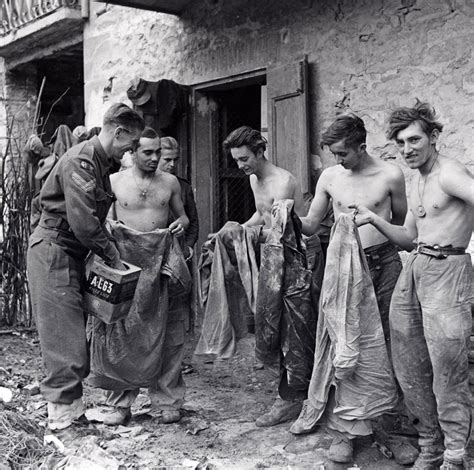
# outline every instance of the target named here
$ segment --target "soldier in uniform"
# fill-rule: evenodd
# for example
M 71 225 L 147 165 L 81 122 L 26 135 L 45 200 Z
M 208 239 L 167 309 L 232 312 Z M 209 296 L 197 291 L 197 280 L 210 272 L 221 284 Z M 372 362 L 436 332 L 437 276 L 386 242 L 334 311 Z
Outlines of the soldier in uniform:
M 113 104 L 105 114 L 101 132 L 96 136 L 71 148 L 58 162 L 46 180 L 40 194 L 41 218 L 38 226 L 31 236 L 27 258 L 27 269 L 34 316 L 38 330 L 46 376 L 41 385 L 41 391 L 48 404 L 48 425 L 51 430 L 59 430 L 67 428 L 85 412 L 82 400 L 82 382 L 89 372 L 89 355 L 85 329 L 85 316 L 83 308 L 83 292 L 85 260 L 89 252 L 96 254 L 112 267 L 118 269 L 124 269 L 119 253 L 104 226 L 107 214 L 114 198 L 111 189 L 109 174 L 112 168 L 117 165 L 125 152 L 135 149 L 144 126 L 143 121 L 138 114 L 124 104 Z

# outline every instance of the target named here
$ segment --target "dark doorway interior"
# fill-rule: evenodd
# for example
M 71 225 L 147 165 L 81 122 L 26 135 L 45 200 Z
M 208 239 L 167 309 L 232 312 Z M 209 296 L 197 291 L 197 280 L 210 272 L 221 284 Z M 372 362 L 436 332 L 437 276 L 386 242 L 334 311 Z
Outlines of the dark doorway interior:
M 236 221 L 243 224 L 255 211 L 254 199 L 250 186 L 248 176 L 238 169 L 231 156 L 226 154 L 222 149 L 222 143 L 231 131 L 241 126 L 246 125 L 258 130 L 261 130 L 261 86 L 256 84 L 213 93 L 214 98 L 218 104 L 219 113 L 218 120 L 218 143 L 217 159 L 215 163 L 216 199 L 218 206 L 216 210 L 216 221 L 218 225 L 217 229 L 221 227 L 228 221 Z
M 84 84 L 83 61 L 83 44 L 80 43 L 69 48 L 59 51 L 52 56 L 37 61 L 38 92 L 40 88 L 44 76 L 45 78 L 44 87 L 42 92 L 40 113 L 39 128 L 43 142 L 48 142 L 54 132 L 60 124 L 66 124 L 72 130 L 79 125 L 84 125 Z

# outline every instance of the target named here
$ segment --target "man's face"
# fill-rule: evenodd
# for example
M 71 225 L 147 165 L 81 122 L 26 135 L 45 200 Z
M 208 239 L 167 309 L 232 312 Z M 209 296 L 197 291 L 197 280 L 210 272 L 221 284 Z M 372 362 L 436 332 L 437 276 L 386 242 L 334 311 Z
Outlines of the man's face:
M 178 150 L 168 149 L 163 149 L 160 160 L 158 164 L 158 169 L 163 172 L 172 174 L 176 174 L 179 158 L 179 154 Z
M 231 153 L 232 157 L 237 164 L 238 168 L 244 172 L 247 175 L 255 174 L 257 172 L 263 153 L 262 149 L 259 149 L 256 154 L 250 150 L 248 146 L 245 145 L 241 147 L 231 148 Z
M 415 121 L 403 130 L 399 131 L 394 140 L 401 154 L 410 168 L 415 169 L 420 167 L 425 164 L 433 153 L 435 144 L 438 137 L 438 131 L 434 130 L 430 137 L 425 133 L 418 121 Z
M 333 144 L 329 145 L 329 149 L 334 156 L 337 164 L 339 164 L 346 169 L 352 169 L 359 163 L 361 156 L 363 150 L 365 150 L 365 144 L 361 144 L 357 147 L 347 146 L 345 143 L 345 139 L 344 139 Z
M 161 155 L 161 143 L 159 137 L 155 138 L 148 138 L 142 137 L 139 141 L 138 147 L 135 152 L 135 163 L 137 167 L 141 170 L 145 172 L 153 173 L 157 170 Z
M 116 162 L 120 162 L 125 152 L 130 151 L 135 151 L 138 144 L 140 138 L 141 130 L 132 128 L 126 128 L 122 126 L 117 126 L 114 131 L 113 141 L 111 147 L 111 156 Z

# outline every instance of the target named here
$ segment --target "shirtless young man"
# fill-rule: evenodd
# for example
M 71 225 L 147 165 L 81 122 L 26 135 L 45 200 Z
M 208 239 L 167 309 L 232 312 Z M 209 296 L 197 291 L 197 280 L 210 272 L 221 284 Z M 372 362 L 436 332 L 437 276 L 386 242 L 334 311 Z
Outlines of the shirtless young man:
M 170 174 L 157 172 L 158 162 L 161 155 L 161 142 L 156 132 L 150 128 L 145 128 L 142 133 L 137 148 L 134 153 L 135 164 L 131 168 L 114 174 L 111 178 L 112 190 L 116 196 L 116 200 L 110 212 L 111 217 L 140 232 L 147 232 L 167 228 L 175 235 L 183 235 L 189 223 L 183 207 L 179 183 L 176 177 Z M 180 344 L 177 338 L 184 338 L 184 322 L 173 322 L 173 328 L 167 326 L 162 355 L 163 366 L 161 375 L 155 387 L 149 390 L 153 401 L 162 411 L 162 419 L 165 424 L 175 422 L 181 418 L 180 409 L 184 399 L 185 388 L 181 373 L 181 365 L 184 353 L 184 343 Z M 106 391 L 106 404 L 108 408 L 100 416 L 92 415 L 94 419 L 109 425 L 121 424 L 129 419 L 131 406 L 139 391 L 140 390 Z M 167 226 L 171 210 L 179 217 Z
M 177 235 L 183 234 L 189 223 L 183 207 L 180 184 L 174 175 L 164 172 L 157 172 L 158 165 L 161 154 L 161 142 L 156 132 L 150 128 L 145 128 L 141 136 L 138 147 L 135 153 L 135 165 L 111 176 L 112 189 L 117 199 L 111 211 L 113 218 L 121 221 L 125 224 L 141 232 L 146 232 L 168 227 L 171 232 Z M 168 226 L 168 219 L 171 211 L 179 216 Z
M 259 131 L 244 126 L 233 131 L 226 139 L 223 144 L 224 150 L 230 153 L 240 169 L 250 177 L 250 182 L 255 201 L 256 211 L 243 225 L 248 226 L 263 225 L 264 229 L 271 229 L 271 211 L 273 203 L 278 200 L 289 199 L 294 200 L 294 210 L 300 216 L 304 214 L 303 196 L 296 178 L 288 171 L 273 164 L 265 158 L 264 153 L 266 149 L 266 141 Z M 256 420 L 256 426 L 272 426 L 296 417 L 301 409 L 302 403 L 306 396 L 301 396 L 302 392 L 294 390 L 282 379 L 279 388 L 279 393 L 277 398 L 269 411 Z M 262 235 L 261 241 L 265 240 L 266 236 Z
M 328 146 L 335 157 L 337 165 L 331 167 L 322 172 L 317 184 L 315 194 L 307 216 L 301 219 L 303 232 L 307 235 L 314 233 L 325 216 L 330 203 L 336 220 L 341 213 L 353 212 L 349 205 L 355 201 L 359 201 L 369 207 L 383 219 L 398 225 L 403 224 L 407 209 L 404 177 L 402 171 L 396 166 L 368 154 L 366 147 L 366 132 L 364 121 L 354 114 L 340 115 L 329 127 L 323 135 L 321 145 Z M 390 351 L 389 309 L 392 293 L 402 267 L 397 248 L 375 227 L 369 225 L 360 228 L 359 232 L 374 286 L 387 347 Z M 349 462 L 352 458 L 352 444 L 356 428 L 352 427 L 352 432 L 340 433 L 334 431 L 335 437 L 329 453 L 330 458 L 339 462 Z M 394 458 L 401 464 L 413 463 L 417 456 L 416 450 L 411 446 L 398 444 L 393 446 Z M 308 426 L 303 425 L 303 416 L 291 427 L 291 432 L 298 434 L 306 431 Z M 381 424 L 385 421 L 385 428 L 392 428 L 395 417 L 386 416 Z M 359 432 L 366 434 L 373 432 L 370 423 L 366 423 L 364 428 L 361 423 Z
M 271 209 L 274 202 L 279 200 L 288 199 L 294 200 L 294 210 L 299 215 L 303 215 L 305 211 L 301 189 L 295 177 L 288 171 L 273 164 L 265 158 L 266 142 L 260 132 L 244 126 L 233 131 L 226 139 L 223 144 L 224 149 L 230 152 L 239 169 L 250 177 L 250 183 L 254 196 L 256 211 L 248 221 L 242 224 L 248 226 L 261 225 L 270 228 Z
M 471 401 L 467 347 L 471 333 L 472 269 L 469 255 L 465 253 L 472 233 L 474 220 L 474 178 L 462 164 L 439 153 L 436 144 L 443 127 L 436 119 L 435 111 L 429 104 L 417 102 L 414 108 L 401 108 L 392 112 L 389 121 L 388 137 L 393 140 L 410 168 L 418 170 L 418 175 L 409 197 L 409 211 L 403 226 L 394 226 L 354 198 L 357 225 L 370 224 L 399 246 L 411 252 L 393 293 L 390 311 L 393 363 L 396 375 L 405 397 L 407 407 L 414 418 L 414 424 L 419 433 L 420 454 L 413 468 L 417 470 L 432 470 L 436 469 L 453 470 L 468 468 L 464 461 L 471 428 Z

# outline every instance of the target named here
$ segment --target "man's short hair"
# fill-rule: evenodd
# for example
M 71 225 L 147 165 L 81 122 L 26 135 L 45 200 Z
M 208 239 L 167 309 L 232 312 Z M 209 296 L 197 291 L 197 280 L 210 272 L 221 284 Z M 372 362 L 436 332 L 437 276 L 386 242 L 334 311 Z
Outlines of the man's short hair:
M 426 102 L 422 102 L 417 99 L 414 107 L 401 107 L 393 110 L 389 117 L 388 124 L 387 136 L 389 140 L 395 139 L 398 133 L 406 128 L 415 122 L 419 122 L 422 129 L 426 135 L 430 136 L 433 130 L 437 130 L 441 133 L 443 126 L 437 119 L 436 112 L 433 106 Z
M 223 147 L 225 152 L 229 152 L 233 148 L 238 148 L 244 146 L 246 146 L 256 155 L 259 149 L 266 150 L 267 141 L 260 132 L 248 126 L 243 126 L 236 129 L 229 134 L 223 143 Z
M 344 114 L 337 117 L 336 119 L 327 129 L 322 135 L 321 142 L 321 148 L 325 146 L 329 146 L 341 141 L 343 141 L 346 146 L 354 148 L 362 144 L 366 143 L 367 132 L 363 120 L 356 115 L 351 113 L 352 114 Z
M 130 107 L 123 103 L 116 103 L 109 108 L 104 115 L 103 121 L 103 125 L 115 125 L 122 126 L 125 128 L 129 127 L 134 129 L 143 130 L 145 126 L 144 122 L 140 115 L 130 108 Z
M 155 139 L 159 137 L 158 133 L 152 128 L 150 127 L 145 127 L 142 132 L 140 136 L 140 138 L 142 138 Z
M 178 152 L 179 150 L 179 146 L 178 142 L 171 136 L 161 137 L 162 150 L 170 150 Z

